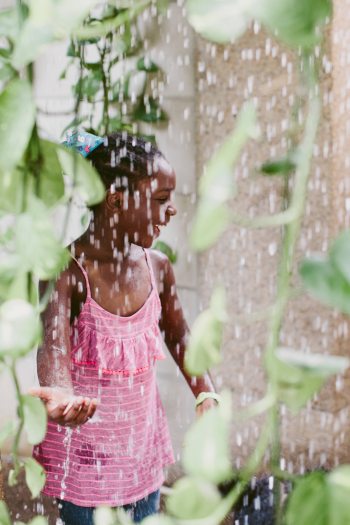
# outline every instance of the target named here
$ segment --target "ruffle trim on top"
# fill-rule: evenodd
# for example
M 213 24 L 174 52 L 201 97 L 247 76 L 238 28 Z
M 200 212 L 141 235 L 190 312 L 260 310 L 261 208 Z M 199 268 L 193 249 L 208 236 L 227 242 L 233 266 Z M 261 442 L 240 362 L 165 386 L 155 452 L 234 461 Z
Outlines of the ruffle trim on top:
M 117 338 L 108 336 L 94 330 L 82 324 L 78 327 L 76 327 L 72 336 L 72 361 L 74 364 L 98 370 L 107 374 L 120 374 L 127 375 L 136 374 L 145 371 L 154 365 L 155 360 L 162 360 L 166 357 L 162 348 L 162 342 L 158 324 L 156 323 L 146 331 L 131 338 Z

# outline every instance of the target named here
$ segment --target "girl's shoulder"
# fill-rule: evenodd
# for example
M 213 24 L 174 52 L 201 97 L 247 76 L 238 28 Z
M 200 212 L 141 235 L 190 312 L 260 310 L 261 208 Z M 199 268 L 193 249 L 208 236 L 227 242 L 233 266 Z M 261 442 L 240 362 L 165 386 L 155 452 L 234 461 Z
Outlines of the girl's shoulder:
M 167 255 L 162 252 L 158 250 L 153 249 L 149 249 L 148 251 L 151 259 L 153 269 L 155 273 L 167 270 L 170 264 L 171 264 Z
M 157 250 L 149 250 L 153 270 L 157 284 L 160 295 L 162 295 L 166 289 L 171 287 L 171 286 L 175 285 L 175 278 L 173 269 L 170 261 L 166 254 Z

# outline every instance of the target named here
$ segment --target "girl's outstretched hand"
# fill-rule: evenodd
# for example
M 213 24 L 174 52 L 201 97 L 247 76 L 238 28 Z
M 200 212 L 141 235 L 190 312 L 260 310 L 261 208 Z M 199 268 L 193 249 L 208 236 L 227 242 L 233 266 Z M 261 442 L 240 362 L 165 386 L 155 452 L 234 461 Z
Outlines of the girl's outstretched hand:
M 68 390 L 55 387 L 37 387 L 30 389 L 29 394 L 39 398 L 45 403 L 49 420 L 64 426 L 75 427 L 84 424 L 94 415 L 97 407 L 97 400 L 98 399 L 74 395 Z

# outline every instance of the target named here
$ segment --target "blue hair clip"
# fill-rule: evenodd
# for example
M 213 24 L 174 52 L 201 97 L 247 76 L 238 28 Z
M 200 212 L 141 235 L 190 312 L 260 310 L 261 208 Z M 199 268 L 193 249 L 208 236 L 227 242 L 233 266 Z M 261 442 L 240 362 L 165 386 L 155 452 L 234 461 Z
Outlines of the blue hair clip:
M 66 134 L 66 140 L 62 144 L 70 149 L 74 149 L 80 153 L 84 157 L 86 157 L 93 151 L 102 143 L 105 142 L 103 138 L 81 130 L 74 129 L 72 130 L 68 130 Z

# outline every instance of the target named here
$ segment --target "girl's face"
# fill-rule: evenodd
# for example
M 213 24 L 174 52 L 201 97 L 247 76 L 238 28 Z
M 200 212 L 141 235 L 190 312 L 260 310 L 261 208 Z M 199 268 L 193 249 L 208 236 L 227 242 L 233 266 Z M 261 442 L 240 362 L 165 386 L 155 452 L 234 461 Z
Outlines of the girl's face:
M 123 235 L 124 244 L 131 243 L 147 248 L 151 246 L 153 242 L 160 234 L 161 228 L 167 225 L 171 218 L 177 211 L 173 203 L 173 199 L 176 182 L 175 172 L 164 158 L 160 157 L 154 161 L 153 170 L 154 174 L 146 179 L 140 180 L 133 194 L 117 191 L 113 196 L 115 199 L 117 213 L 115 217 L 117 236 Z

